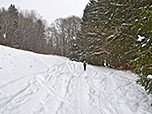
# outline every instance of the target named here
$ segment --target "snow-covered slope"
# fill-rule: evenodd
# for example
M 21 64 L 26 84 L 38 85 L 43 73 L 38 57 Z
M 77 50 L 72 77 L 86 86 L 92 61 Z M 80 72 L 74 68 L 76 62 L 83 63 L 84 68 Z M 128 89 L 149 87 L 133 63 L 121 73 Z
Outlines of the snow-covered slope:
M 0 114 L 152 114 L 152 96 L 147 96 L 143 89 L 135 83 L 136 76 L 128 71 L 120 71 L 107 68 L 91 66 L 92 65 L 87 65 L 87 72 L 83 71 L 83 67 L 82 63 L 71 61 L 67 58 L 50 55 L 42 55 L 24 51 L 12 49 L 4 46 L 0 46 Z

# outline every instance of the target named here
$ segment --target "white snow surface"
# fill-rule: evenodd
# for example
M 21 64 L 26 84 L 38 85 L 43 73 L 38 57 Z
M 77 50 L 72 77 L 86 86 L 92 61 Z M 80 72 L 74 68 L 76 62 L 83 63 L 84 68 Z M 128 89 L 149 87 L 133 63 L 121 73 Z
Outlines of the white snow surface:
M 87 71 L 83 71 L 83 64 L 80 62 L 70 61 L 68 58 L 51 55 L 42 55 L 30 52 L 18 50 L 3 46 L 0 46 L 0 114 L 152 114 L 152 96 L 146 94 L 146 92 L 141 87 L 137 85 L 135 81 L 137 76 L 129 71 L 125 71 L 115 70 L 107 68 L 87 65 Z

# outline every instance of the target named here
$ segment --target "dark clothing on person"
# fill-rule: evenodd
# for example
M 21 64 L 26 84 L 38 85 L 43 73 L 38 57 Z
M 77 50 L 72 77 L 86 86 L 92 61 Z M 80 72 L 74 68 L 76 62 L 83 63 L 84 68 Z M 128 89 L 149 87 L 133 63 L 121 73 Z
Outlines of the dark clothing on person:
M 84 71 L 86 71 L 86 62 L 83 63 L 84 67 Z

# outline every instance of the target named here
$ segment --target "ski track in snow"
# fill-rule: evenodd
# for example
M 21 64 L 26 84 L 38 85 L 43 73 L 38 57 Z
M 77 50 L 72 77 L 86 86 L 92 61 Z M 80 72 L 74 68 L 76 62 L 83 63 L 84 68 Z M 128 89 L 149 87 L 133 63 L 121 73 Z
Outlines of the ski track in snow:
M 108 70 L 105 68 L 99 70 L 95 70 L 93 66 L 87 65 L 87 71 L 83 71 L 82 63 L 74 62 L 69 60 L 65 60 L 65 62 L 57 65 L 51 66 L 40 57 L 36 57 L 39 59 L 47 66 L 47 70 L 43 72 L 40 72 L 33 74 L 21 77 L 5 84 L 0 86 L 0 114 L 152 114 L 152 108 L 148 102 L 148 101 L 152 101 L 139 86 L 136 85 L 133 79 L 129 78 L 121 74 L 124 74 L 115 70 Z M 12 86 L 20 86 L 18 90 L 6 91 L 11 90 Z

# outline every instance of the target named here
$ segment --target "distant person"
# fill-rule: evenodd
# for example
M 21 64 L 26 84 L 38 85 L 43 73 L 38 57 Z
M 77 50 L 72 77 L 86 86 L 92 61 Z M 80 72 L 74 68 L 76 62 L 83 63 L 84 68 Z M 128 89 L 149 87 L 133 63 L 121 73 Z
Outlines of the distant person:
M 83 62 L 84 70 L 85 72 L 86 70 L 86 61 Z

